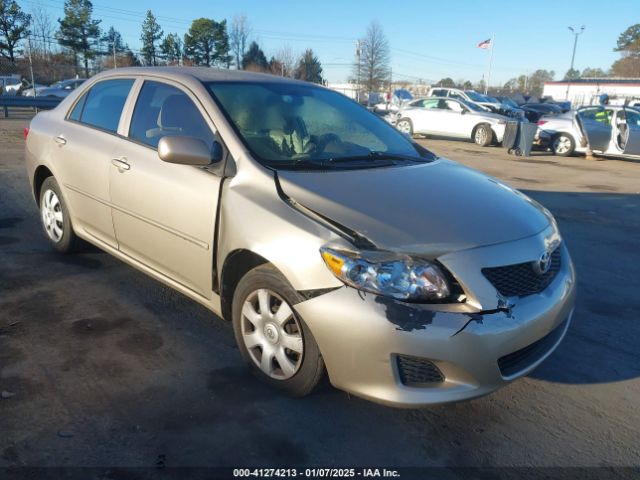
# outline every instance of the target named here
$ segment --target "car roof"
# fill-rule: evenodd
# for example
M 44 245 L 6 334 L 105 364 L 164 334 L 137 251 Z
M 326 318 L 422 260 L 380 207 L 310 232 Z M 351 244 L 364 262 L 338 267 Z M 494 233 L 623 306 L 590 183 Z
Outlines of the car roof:
M 235 70 L 204 67 L 129 67 L 115 69 L 100 73 L 96 77 L 106 78 L 105 77 L 129 75 L 138 76 L 157 76 L 178 81 L 188 82 L 196 80 L 202 82 L 227 82 L 294 83 L 310 85 L 306 82 L 264 73 L 250 72 L 242 70 Z

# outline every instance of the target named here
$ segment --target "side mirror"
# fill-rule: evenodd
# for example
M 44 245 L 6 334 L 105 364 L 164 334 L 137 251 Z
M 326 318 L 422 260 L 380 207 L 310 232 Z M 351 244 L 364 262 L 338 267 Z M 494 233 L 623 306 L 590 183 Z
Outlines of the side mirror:
M 461 115 L 465 115 L 467 112 L 468 111 L 464 109 L 463 108 L 460 112 Z
M 221 161 L 223 154 L 222 146 L 215 140 L 210 150 L 203 140 L 194 137 L 182 136 L 166 136 L 160 139 L 158 146 L 158 155 L 161 160 L 169 163 L 199 166 L 207 166 Z

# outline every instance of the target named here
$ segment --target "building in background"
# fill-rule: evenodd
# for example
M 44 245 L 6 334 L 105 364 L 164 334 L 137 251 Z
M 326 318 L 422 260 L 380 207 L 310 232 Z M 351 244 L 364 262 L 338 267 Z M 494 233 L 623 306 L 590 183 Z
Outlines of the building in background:
M 583 78 L 569 81 L 553 81 L 544 83 L 543 97 L 551 97 L 555 100 L 569 100 L 574 107 L 584 105 L 598 104 L 601 95 L 607 94 L 612 104 L 623 104 L 626 102 L 640 101 L 640 78 Z

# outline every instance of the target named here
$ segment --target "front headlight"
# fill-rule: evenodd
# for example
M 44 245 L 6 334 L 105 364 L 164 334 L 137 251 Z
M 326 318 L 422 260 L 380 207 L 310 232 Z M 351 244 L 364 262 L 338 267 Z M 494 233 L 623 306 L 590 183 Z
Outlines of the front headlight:
M 444 274 L 434 263 L 423 260 L 386 252 L 363 252 L 357 253 L 345 252 L 323 247 L 321 251 L 321 255 L 328 268 L 333 272 L 335 276 L 346 284 L 357 289 L 406 301 L 437 301 L 449 297 L 450 289 Z

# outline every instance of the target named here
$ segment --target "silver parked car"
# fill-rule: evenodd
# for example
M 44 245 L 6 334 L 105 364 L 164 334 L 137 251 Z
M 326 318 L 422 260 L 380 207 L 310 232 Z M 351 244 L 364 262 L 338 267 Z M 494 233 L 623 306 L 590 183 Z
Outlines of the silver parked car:
M 332 385 L 370 400 L 407 407 L 462 400 L 486 394 L 533 370 L 555 349 L 565 335 L 573 314 L 575 275 L 569 253 L 551 214 L 542 206 L 496 179 L 432 154 L 350 99 L 320 86 L 263 74 L 207 68 L 122 68 L 94 76 L 52 110 L 36 114 L 26 133 L 26 167 L 46 237 L 56 250 L 69 253 L 82 238 L 180 292 L 232 322 L 240 353 L 258 377 L 297 396 L 310 393 L 327 372 Z
M 37 96 L 48 97 L 55 97 L 64 98 L 81 85 L 85 82 L 85 79 L 71 79 L 58 82 L 47 88 L 44 88 L 40 90 L 36 89 L 34 94 L 28 96 L 33 96 L 35 93 Z
M 417 134 L 442 136 L 456 138 L 472 139 L 478 145 L 487 146 L 493 143 L 501 143 L 503 138 L 507 117 L 489 112 L 474 104 L 457 99 L 449 98 L 428 97 L 411 102 L 397 115 L 398 119 L 396 125 L 399 130 L 410 135 Z
M 575 153 L 586 153 L 588 145 L 595 154 L 606 156 L 637 158 L 640 156 L 640 109 L 622 106 L 588 106 L 556 116 L 543 116 L 538 122 L 539 131 L 547 134 L 550 139 L 550 148 L 556 155 L 569 156 Z

